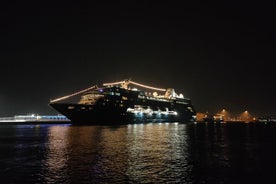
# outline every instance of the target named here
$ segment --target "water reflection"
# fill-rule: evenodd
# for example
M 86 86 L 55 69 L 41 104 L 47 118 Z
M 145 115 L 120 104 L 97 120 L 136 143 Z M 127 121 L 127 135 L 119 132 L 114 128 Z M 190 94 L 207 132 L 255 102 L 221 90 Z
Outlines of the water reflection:
M 185 133 L 186 125 L 172 124 L 148 124 L 144 125 L 128 125 L 128 144 L 129 153 L 128 168 L 127 173 L 130 179 L 135 183 L 139 183 L 143 182 L 150 183 L 160 183 L 173 181 L 178 182 L 190 181 L 190 176 L 191 168 L 189 164 L 189 154 L 188 149 L 187 136 Z
M 49 128 L 48 133 L 48 141 L 45 161 L 44 166 L 45 173 L 43 174 L 45 179 L 46 183 L 53 183 L 56 181 L 64 182 L 67 178 L 68 174 L 67 172 L 69 151 L 68 148 L 68 141 L 67 137 L 68 131 L 68 127 L 60 126 L 53 126 Z
M 76 126 L 66 125 L 14 126 L 0 127 L 0 147 L 1 151 L 0 160 L 0 174 L 2 179 L 9 183 L 62 183 L 66 184 L 73 183 L 269 183 L 274 180 L 273 174 L 276 163 L 276 133 L 275 135 L 276 125 L 244 124 L 178 124 L 171 123 L 149 124 L 140 124 L 116 126 Z
M 227 172 L 231 166 L 231 158 L 230 146 L 227 134 L 227 129 L 222 124 L 199 123 L 201 124 L 194 124 L 193 126 L 189 126 L 188 134 L 189 134 L 191 146 L 191 151 L 192 153 L 191 158 L 193 162 L 194 169 L 193 170 L 194 181 L 200 183 L 227 183 L 228 178 L 226 177 L 228 173 Z
M 242 123 L 230 124 L 217 124 L 203 123 L 201 124 L 196 124 L 193 126 L 189 126 L 188 134 L 191 142 L 191 155 L 193 162 L 193 170 L 192 174 L 194 178 L 194 183 L 270 183 L 274 181 L 271 168 L 275 166 L 276 162 L 275 155 L 276 151 L 275 140 L 275 133 L 271 133 L 275 130 L 276 126 L 272 127 L 267 127 L 260 124 L 246 124 Z M 267 137 L 271 138 L 269 143 Z
M 97 127 L 89 126 L 85 127 L 71 126 L 62 127 L 54 126 L 49 128 L 48 137 L 48 142 L 46 156 L 46 170 L 45 175 L 46 181 L 51 183 L 52 181 L 64 183 L 78 183 L 81 181 L 89 181 L 92 179 L 91 170 L 94 161 L 97 154 L 98 149 L 98 145 L 101 134 L 101 127 Z
M 46 169 L 45 176 L 47 182 L 59 181 L 64 183 L 73 182 L 80 182 L 80 179 L 84 181 L 99 182 L 111 182 L 120 183 L 124 182 L 133 183 L 153 183 L 171 181 L 191 181 L 190 175 L 192 167 L 189 163 L 189 146 L 187 140 L 187 135 L 184 133 L 186 129 L 186 125 L 172 124 L 145 124 L 130 125 L 115 127 L 91 126 L 74 126 L 62 127 L 54 126 L 49 128 L 48 139 L 48 150 L 46 154 L 45 165 Z

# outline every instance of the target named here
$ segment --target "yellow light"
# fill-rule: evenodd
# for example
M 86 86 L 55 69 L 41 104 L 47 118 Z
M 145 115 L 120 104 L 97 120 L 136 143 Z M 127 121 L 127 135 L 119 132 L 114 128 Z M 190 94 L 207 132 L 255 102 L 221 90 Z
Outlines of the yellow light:
M 154 90 L 162 91 L 166 91 L 166 89 L 158 88 L 145 85 L 135 82 L 131 81 L 128 81 L 131 83 L 135 85 L 137 85 L 141 87 L 148 88 Z
M 166 89 L 153 87 L 141 84 L 130 80 L 125 80 L 127 81 L 122 81 L 110 83 L 104 83 L 103 86 L 110 86 L 114 85 L 127 83 L 131 83 L 138 86 L 154 90 L 162 91 L 166 91 Z
M 112 85 L 122 84 L 126 82 L 124 81 L 120 81 L 118 82 L 108 83 L 104 83 L 103 86 L 114 86 Z
M 92 87 L 87 88 L 83 90 L 76 92 L 72 94 L 61 97 L 50 101 L 50 103 L 56 102 L 62 100 L 66 99 L 70 97 L 74 96 L 87 91 L 92 89 L 96 88 L 96 86 L 92 86 Z

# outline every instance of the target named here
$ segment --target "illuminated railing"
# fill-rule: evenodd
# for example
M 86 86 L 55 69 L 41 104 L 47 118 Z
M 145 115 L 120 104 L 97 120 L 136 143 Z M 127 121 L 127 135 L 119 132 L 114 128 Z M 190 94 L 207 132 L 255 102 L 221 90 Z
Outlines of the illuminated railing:
M 62 100 L 75 96 L 90 90 L 97 88 L 97 86 L 94 86 L 87 88 L 83 90 L 76 92 L 72 94 L 61 97 L 50 101 L 50 103 L 56 102 Z
M 150 89 L 154 90 L 161 91 L 165 92 L 166 90 L 167 89 L 159 88 L 158 88 L 142 84 L 129 80 L 124 80 L 126 81 L 122 81 L 110 83 L 104 83 L 103 86 L 111 86 L 121 84 L 128 84 L 130 83 L 141 87 Z
M 162 91 L 166 91 L 166 89 L 153 87 L 141 84 L 136 82 L 130 81 L 129 82 L 131 83 L 138 86 L 150 89 L 155 90 Z
M 154 90 L 161 91 L 165 92 L 166 90 L 167 89 L 153 87 L 151 86 L 145 85 L 129 80 L 125 80 L 123 81 L 116 82 L 110 83 L 104 83 L 103 86 L 111 86 L 120 84 L 122 85 L 126 85 L 126 86 L 131 83 L 132 84 L 145 88 L 151 89 Z M 76 92 L 72 94 L 68 95 L 58 98 L 51 100 L 50 99 L 50 103 L 51 103 L 63 100 L 80 94 L 93 89 L 97 88 L 96 84 L 95 86 L 90 87 L 86 89 Z

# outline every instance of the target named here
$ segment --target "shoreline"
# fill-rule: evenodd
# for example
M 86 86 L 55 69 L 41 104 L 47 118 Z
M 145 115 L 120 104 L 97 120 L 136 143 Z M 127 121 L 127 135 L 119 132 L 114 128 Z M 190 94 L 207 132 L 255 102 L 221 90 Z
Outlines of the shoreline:
M 24 121 L 12 120 L 8 120 L 6 121 L 0 121 L 0 125 L 32 125 L 47 124 L 71 124 L 71 121 L 67 120 L 61 121 L 57 120 L 53 121 L 49 120 L 42 121 L 44 120 L 40 121 Z
M 34 125 L 51 124 L 69 124 L 71 125 L 73 123 L 69 120 L 1 120 L 0 122 L 0 126 L 3 125 Z M 259 121 L 250 122 L 240 121 L 225 121 L 219 122 L 201 121 L 194 121 L 196 122 L 191 122 L 189 123 L 202 124 L 239 124 L 276 124 L 276 122 L 272 121 L 265 121 L 267 122 Z M 139 123 L 137 124 L 142 124 L 140 123 Z

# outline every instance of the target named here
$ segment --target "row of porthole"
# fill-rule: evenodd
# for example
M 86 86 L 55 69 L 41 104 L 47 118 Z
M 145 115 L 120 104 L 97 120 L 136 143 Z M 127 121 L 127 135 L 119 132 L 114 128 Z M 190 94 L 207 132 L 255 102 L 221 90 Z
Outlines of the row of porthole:
M 71 110 L 75 109 L 75 106 L 69 106 L 67 107 L 70 111 Z M 84 106 L 79 109 L 83 110 L 87 109 L 87 107 L 84 107 Z M 94 109 L 92 107 L 88 107 L 88 111 L 89 110 L 90 110 Z

